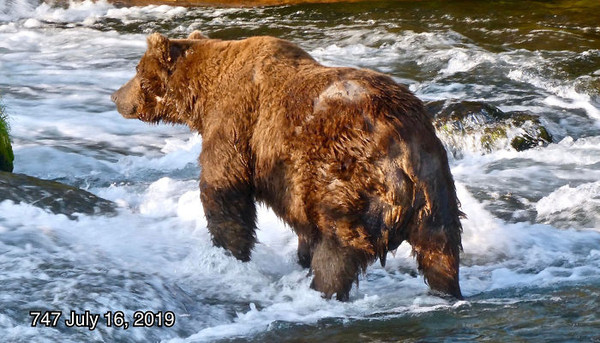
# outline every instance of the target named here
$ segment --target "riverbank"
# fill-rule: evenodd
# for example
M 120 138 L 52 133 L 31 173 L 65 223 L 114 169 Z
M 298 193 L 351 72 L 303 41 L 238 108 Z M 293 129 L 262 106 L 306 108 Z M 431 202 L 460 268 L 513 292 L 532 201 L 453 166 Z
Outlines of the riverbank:
M 114 4 L 117 6 L 135 6 L 158 5 L 167 5 L 188 7 L 201 6 L 241 7 L 252 7 L 269 6 L 290 5 L 301 4 L 318 3 L 359 2 L 363 2 L 366 0 L 234 0 L 230 1 L 216 0 L 108 0 L 109 2 Z

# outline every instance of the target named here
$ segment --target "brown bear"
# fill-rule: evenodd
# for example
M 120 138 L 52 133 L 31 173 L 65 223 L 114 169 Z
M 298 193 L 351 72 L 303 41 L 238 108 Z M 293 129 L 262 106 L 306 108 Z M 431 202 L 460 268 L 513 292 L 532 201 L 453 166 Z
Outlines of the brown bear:
M 302 266 L 311 268 L 313 275 L 312 287 L 329 298 L 336 293 L 337 300 L 347 300 L 351 288 L 359 273 L 378 258 L 384 266 L 387 252 L 394 250 L 405 240 L 411 244 L 419 269 L 432 290 L 461 298 L 458 276 L 461 245 L 460 211 L 446 153 L 422 104 L 411 92 L 385 75 L 365 69 L 324 67 L 292 42 L 270 37 L 255 37 L 234 41 L 210 39 L 195 31 L 186 39 L 169 39 L 157 33 L 148 36 L 148 48 L 138 64 L 136 76 L 111 96 L 119 111 L 125 118 L 135 118 L 152 123 L 162 122 L 187 125 L 202 134 L 202 151 L 199 158 L 201 200 L 214 244 L 227 250 L 241 261 L 248 261 L 256 239 L 256 201 L 266 204 L 295 231 L 299 238 L 298 257 Z

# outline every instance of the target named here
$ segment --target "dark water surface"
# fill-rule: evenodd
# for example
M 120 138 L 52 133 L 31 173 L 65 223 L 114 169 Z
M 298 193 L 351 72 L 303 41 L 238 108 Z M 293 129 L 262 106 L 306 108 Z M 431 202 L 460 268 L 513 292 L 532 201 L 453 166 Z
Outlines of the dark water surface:
M 600 342 L 600 87 L 600 1 L 390 1 L 303 5 L 249 9 L 156 7 L 116 8 L 105 2 L 78 2 L 56 7 L 34 0 L 8 0 L 0 3 L 0 93 L 10 115 L 16 160 L 14 171 L 79 186 L 120 205 L 119 214 L 112 217 L 79 216 L 77 220 L 0 200 L 0 342 L 151 342 L 398 342 Z M 553 137 L 551 144 L 519 152 L 501 139 L 484 148 L 479 131 L 463 135 L 439 132 L 448 149 L 462 207 L 465 213 L 461 281 L 466 300 L 458 302 L 431 295 L 418 274 L 409 247 L 403 244 L 384 269 L 374 264 L 351 292 L 350 303 L 327 301 L 309 288 L 311 278 L 295 263 L 296 236 L 266 209 L 259 210 L 259 242 L 251 263 L 242 264 L 211 245 L 198 197 L 196 160 L 202 139 L 184 127 L 152 126 L 119 117 L 109 95 L 132 76 L 145 47 L 145 37 L 154 30 L 179 39 L 197 29 L 213 38 L 238 39 L 256 35 L 274 35 L 295 42 L 324 64 L 370 68 L 392 75 L 426 101 L 445 100 L 483 102 L 509 113 L 523 112 L 537 116 Z M 68 328 L 63 323 L 54 328 L 30 327 L 29 311 L 34 310 L 123 311 L 131 321 L 134 310 L 173 311 L 178 318 L 174 328 L 110 328 L 101 323 L 95 330 Z

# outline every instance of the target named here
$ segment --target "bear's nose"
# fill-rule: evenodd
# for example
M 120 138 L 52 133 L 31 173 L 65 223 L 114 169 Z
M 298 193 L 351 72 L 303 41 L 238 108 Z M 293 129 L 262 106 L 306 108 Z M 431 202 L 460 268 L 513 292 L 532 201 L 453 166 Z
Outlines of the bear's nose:
M 118 91 L 114 92 L 111 96 L 111 98 L 112 102 L 116 103 L 118 99 L 118 94 L 117 96 Z

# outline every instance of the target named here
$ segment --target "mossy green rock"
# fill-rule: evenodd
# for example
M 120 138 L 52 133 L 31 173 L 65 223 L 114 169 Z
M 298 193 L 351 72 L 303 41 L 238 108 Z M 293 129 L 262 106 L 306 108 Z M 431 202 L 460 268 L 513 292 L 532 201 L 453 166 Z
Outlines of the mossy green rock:
M 8 133 L 8 125 L 6 121 L 6 117 L 4 113 L 4 109 L 0 103 L 0 171 L 6 171 L 11 172 L 13 169 L 13 165 L 14 157 L 12 148 L 10 140 Z
M 77 219 L 77 214 L 98 215 L 110 215 L 116 213 L 116 205 L 111 201 L 98 197 L 91 193 L 71 186 L 52 181 L 44 180 L 21 174 L 5 172 L 0 172 L 0 201 L 6 200 L 10 200 L 16 203 L 27 203 L 46 210 L 56 214 L 63 214 L 72 219 Z
M 442 135 L 451 136 L 454 142 L 470 137 L 473 144 L 477 145 L 477 149 L 487 153 L 508 145 L 516 150 L 521 151 L 552 142 L 552 136 L 541 123 L 538 116 L 531 113 L 518 111 L 510 112 L 504 112 L 492 105 L 486 103 L 474 101 L 466 101 L 443 100 L 426 103 L 425 108 L 434 120 L 434 126 Z
M 9 139 L 7 135 L 0 134 L 0 171 L 12 172 L 13 166 L 14 157 L 11 144 Z
M 532 136 L 526 133 L 520 136 L 514 137 L 511 142 L 511 145 L 515 150 L 520 151 L 526 150 L 552 141 L 552 137 L 543 126 L 538 127 L 537 136 Z

